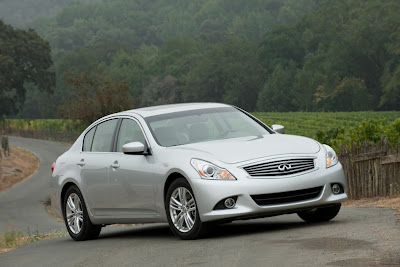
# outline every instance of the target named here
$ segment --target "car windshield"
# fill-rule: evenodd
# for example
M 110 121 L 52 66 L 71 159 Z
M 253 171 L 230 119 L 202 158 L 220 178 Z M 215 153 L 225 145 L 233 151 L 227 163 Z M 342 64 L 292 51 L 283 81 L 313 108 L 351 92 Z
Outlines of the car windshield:
M 217 108 L 193 110 L 157 115 L 145 118 L 145 119 L 157 142 L 162 146 L 167 147 L 209 141 L 251 136 L 260 136 L 271 133 L 262 125 L 244 113 L 232 107 L 224 107 L 222 108 Z

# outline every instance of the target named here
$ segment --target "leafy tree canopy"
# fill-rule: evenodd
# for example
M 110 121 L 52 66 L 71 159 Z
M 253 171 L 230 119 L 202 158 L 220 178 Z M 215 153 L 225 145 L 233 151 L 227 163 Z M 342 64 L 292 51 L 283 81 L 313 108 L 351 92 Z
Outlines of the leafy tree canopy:
M 120 82 L 116 83 L 104 78 L 104 76 L 100 74 L 93 78 L 90 77 L 84 73 L 79 73 L 68 78 L 68 82 L 73 86 L 73 97 L 64 100 L 58 108 L 60 115 L 64 118 L 78 121 L 84 125 L 88 125 L 98 119 L 109 114 L 133 108 L 133 102 L 127 86 L 125 82 Z
M 253 40 L 260 40 L 265 33 L 277 24 L 290 24 L 295 22 L 303 15 L 315 7 L 315 1 L 303 0 L 203 0 L 190 1 L 174 0 L 114 0 L 108 1 L 91 3 L 73 2 L 66 7 L 54 17 L 35 21 L 32 25 L 52 46 L 54 55 L 102 40 L 108 39 L 128 43 L 138 48 L 143 44 L 150 45 L 160 45 L 170 38 L 178 36 L 183 37 L 192 37 L 210 43 L 222 42 L 228 38 L 236 37 Z
M 51 93 L 55 84 L 55 73 L 51 68 L 53 64 L 50 54 L 50 48 L 48 43 L 39 37 L 34 30 L 26 30 L 14 29 L 12 26 L 4 24 L 0 19 L 0 117 L 9 114 L 13 114 L 20 110 L 25 100 L 27 84 L 32 84 L 37 86 L 39 90 Z
M 47 106 L 41 104 L 39 112 L 44 116 L 54 116 L 49 107 L 59 105 L 62 100 L 73 97 L 73 86 L 65 78 L 83 72 L 94 80 L 100 72 L 106 80 L 115 83 L 125 82 L 135 107 L 186 101 L 214 101 L 230 103 L 249 110 L 270 111 L 387 110 L 400 109 L 400 2 L 396 0 L 246 0 L 202 0 L 194 1 L 172 0 L 111 0 L 109 1 L 71 2 L 53 17 L 39 19 L 31 24 L 51 45 L 57 78 L 57 86 L 50 102 L 38 89 L 29 94 L 26 109 L 30 111 L 39 110 L 34 105 L 48 102 Z
M 316 9 L 305 15 L 302 19 L 292 26 L 279 26 L 268 32 L 261 43 L 259 51 L 260 59 L 267 68 L 270 74 L 266 85 L 262 91 L 263 98 L 258 100 L 258 109 L 263 110 L 279 110 L 283 111 L 306 110 L 363 110 L 382 109 L 387 110 L 400 108 L 399 49 L 400 2 L 395 0 L 380 1 L 376 0 L 341 0 L 339 1 L 321 1 Z M 296 99 L 296 104 L 281 105 L 281 100 L 289 95 Z M 288 68 L 282 70 L 288 62 L 292 62 L 298 69 Z M 282 96 L 274 100 L 275 91 L 280 91 Z M 286 80 L 285 88 L 278 86 Z

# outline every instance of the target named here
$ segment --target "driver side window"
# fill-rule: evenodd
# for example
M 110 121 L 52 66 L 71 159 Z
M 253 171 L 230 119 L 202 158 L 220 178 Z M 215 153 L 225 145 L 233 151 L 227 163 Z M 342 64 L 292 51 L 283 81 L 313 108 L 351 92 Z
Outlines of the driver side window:
M 125 144 L 132 142 L 140 142 L 146 146 L 146 141 L 142 131 L 140 127 L 136 121 L 129 119 L 123 119 L 121 123 L 117 144 L 117 152 L 122 152 L 122 146 Z

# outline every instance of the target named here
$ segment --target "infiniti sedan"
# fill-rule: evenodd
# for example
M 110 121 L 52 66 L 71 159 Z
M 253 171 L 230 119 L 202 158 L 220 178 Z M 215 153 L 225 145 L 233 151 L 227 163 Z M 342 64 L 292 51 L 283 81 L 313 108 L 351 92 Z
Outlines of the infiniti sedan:
M 74 240 L 84 240 L 97 238 L 103 226 L 113 224 L 167 222 L 174 234 L 182 239 L 194 239 L 203 233 L 207 227 L 214 223 L 294 213 L 307 222 L 329 221 L 337 215 L 343 202 L 347 199 L 345 178 L 342 167 L 333 149 L 308 138 L 284 134 L 284 127 L 279 125 L 268 126 L 242 109 L 229 105 L 213 103 L 190 103 L 142 108 L 109 115 L 94 122 L 82 133 L 69 150 L 59 157 L 52 167 L 51 200 L 54 211 L 64 218 L 67 230 Z

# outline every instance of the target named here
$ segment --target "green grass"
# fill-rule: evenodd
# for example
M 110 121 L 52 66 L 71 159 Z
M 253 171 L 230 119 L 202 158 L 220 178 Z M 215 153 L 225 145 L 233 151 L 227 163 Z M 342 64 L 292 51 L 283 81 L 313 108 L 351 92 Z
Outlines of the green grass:
M 392 121 L 400 117 L 400 111 L 388 111 L 384 112 L 365 111 L 361 112 L 281 112 L 273 112 L 251 113 L 267 125 L 278 124 L 285 126 L 287 134 L 292 134 L 310 137 L 315 137 L 317 131 L 326 131 L 334 127 L 341 126 L 347 128 L 352 127 L 361 122 L 368 119 L 373 119 L 384 118 L 388 120 L 388 122 Z
M 287 134 L 303 135 L 309 137 L 315 137 L 317 131 L 327 131 L 335 127 L 341 126 L 347 128 L 352 127 L 361 122 L 368 119 L 372 119 L 385 118 L 389 122 L 394 120 L 400 117 L 400 111 L 374 112 L 376 111 L 365 111 L 361 112 L 265 112 L 251 113 L 268 125 L 279 124 L 285 126 Z M 57 131 L 61 132 L 66 131 L 79 133 L 83 130 L 82 127 L 70 120 L 54 119 L 41 119 L 37 120 L 19 119 L 7 119 L 0 123 L 0 129 L 10 129 L 22 131 Z
M 6 119 L 0 122 L 0 129 L 9 129 L 21 131 L 61 131 L 59 132 L 68 131 L 80 131 L 81 127 L 78 122 L 73 122 L 72 120 L 56 119 Z

